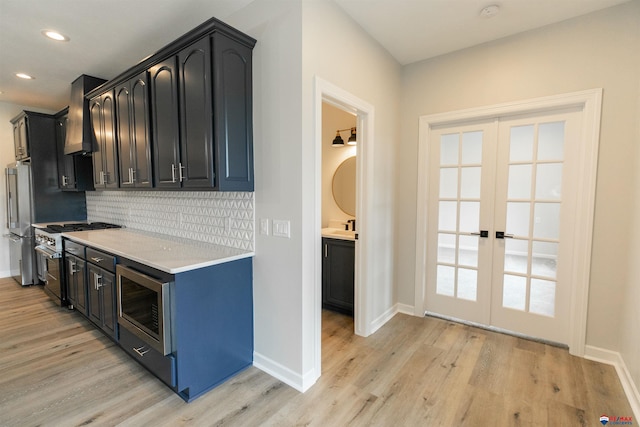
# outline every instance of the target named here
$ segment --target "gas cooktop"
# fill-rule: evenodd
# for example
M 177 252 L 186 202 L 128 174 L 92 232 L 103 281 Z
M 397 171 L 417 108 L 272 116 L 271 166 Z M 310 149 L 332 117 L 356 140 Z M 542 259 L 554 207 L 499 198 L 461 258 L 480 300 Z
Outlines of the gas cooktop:
M 94 222 L 90 223 L 76 223 L 54 224 L 49 224 L 42 230 L 49 233 L 56 233 L 71 232 L 80 231 L 97 230 L 106 229 L 121 228 L 121 225 L 112 224 L 101 222 Z

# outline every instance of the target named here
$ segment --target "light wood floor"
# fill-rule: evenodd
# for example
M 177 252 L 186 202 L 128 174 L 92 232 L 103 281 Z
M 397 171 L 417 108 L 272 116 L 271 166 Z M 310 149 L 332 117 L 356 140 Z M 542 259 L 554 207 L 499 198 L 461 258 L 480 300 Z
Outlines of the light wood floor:
M 90 325 L 78 314 L 55 306 L 39 287 L 22 288 L 9 279 L 0 279 L 0 426 L 77 426 L 81 425 L 174 426 L 178 425 L 281 426 L 307 425 L 318 426 L 599 426 L 599 415 L 633 416 L 613 367 L 569 356 L 566 350 L 441 320 L 398 315 L 370 338 L 353 336 L 353 319 L 329 312 L 323 313 L 322 376 L 310 390 L 302 394 L 257 369 L 252 367 L 190 404 L 184 402 Z

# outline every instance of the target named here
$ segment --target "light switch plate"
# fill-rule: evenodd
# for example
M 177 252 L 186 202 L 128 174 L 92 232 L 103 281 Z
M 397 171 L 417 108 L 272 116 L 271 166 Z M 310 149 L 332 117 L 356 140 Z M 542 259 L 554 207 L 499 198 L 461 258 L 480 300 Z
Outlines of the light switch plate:
M 260 234 L 265 235 L 269 235 L 269 219 L 260 219 Z
M 290 220 L 277 220 L 273 219 L 273 236 L 280 237 L 290 238 Z

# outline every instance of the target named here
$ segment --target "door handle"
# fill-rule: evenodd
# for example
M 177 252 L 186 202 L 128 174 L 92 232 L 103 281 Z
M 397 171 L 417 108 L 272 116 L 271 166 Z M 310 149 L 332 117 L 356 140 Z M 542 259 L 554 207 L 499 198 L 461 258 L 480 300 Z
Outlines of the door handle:
M 495 235 L 496 239 L 515 238 L 513 234 L 506 234 L 505 232 L 501 231 L 496 231 L 496 233 Z
M 481 230 L 478 232 L 471 232 L 470 235 L 478 236 L 482 238 L 487 238 L 489 233 L 488 230 Z

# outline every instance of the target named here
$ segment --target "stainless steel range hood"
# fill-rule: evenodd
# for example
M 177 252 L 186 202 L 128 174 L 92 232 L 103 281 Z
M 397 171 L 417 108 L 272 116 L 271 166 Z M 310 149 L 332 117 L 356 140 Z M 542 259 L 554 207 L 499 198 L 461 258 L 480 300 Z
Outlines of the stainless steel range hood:
M 89 103 L 85 96 L 88 92 L 106 82 L 106 80 L 86 75 L 81 75 L 71 84 L 71 95 L 65 144 L 64 151 L 64 155 L 93 152 L 93 139 L 91 136 L 91 124 L 89 110 Z

